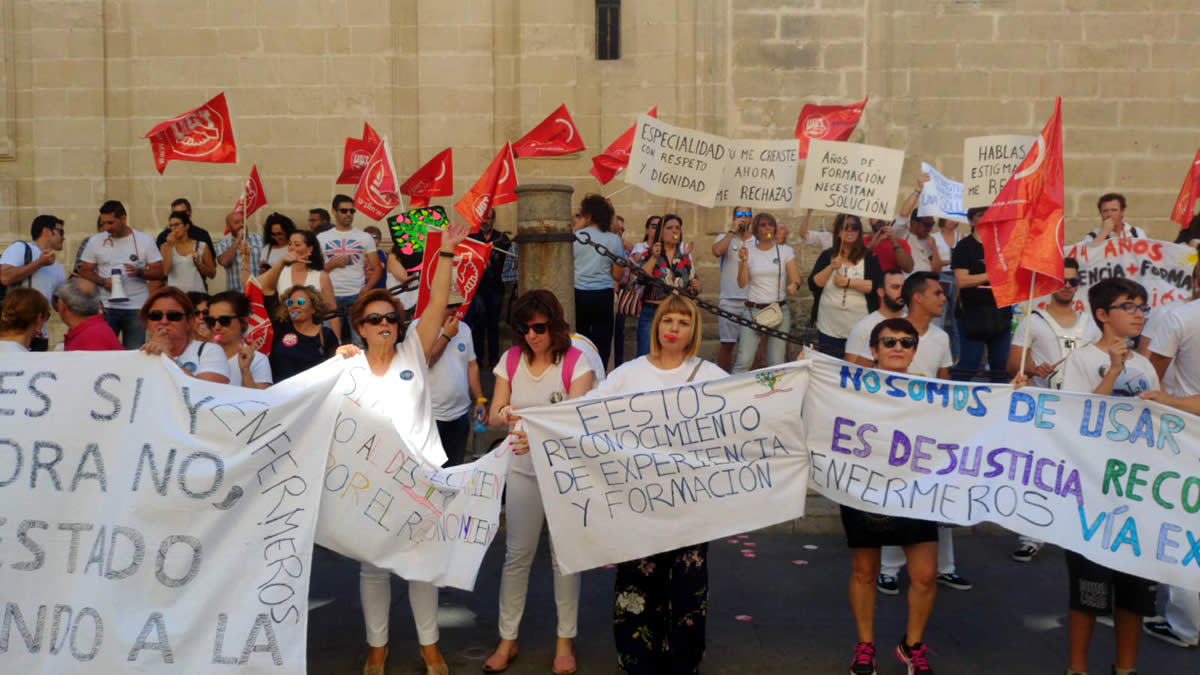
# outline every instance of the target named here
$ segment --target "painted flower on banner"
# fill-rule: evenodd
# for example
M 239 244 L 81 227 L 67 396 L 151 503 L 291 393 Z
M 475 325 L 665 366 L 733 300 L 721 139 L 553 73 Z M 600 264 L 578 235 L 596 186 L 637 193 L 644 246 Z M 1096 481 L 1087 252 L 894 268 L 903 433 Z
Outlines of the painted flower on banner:
M 782 376 L 785 371 L 781 370 L 772 370 L 755 374 L 755 381 L 769 390 L 767 392 L 755 395 L 756 398 L 763 398 L 775 394 L 793 391 L 791 388 L 781 389 L 776 388 Z
M 616 606 L 619 610 L 637 615 L 642 613 L 645 608 L 645 601 L 643 597 L 633 592 L 623 592 L 617 596 L 616 602 Z

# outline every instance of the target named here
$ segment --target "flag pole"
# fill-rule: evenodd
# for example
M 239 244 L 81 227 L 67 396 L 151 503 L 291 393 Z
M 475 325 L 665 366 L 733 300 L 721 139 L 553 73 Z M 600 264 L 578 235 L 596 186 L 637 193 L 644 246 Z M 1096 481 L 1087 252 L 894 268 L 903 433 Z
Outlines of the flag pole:
M 1021 358 L 1019 364 L 1019 375 L 1025 372 L 1025 362 L 1029 348 L 1030 342 L 1030 333 L 1031 325 L 1030 316 L 1033 310 L 1034 292 L 1035 294 L 1037 272 L 1035 270 L 1032 274 L 1030 285 L 1030 293 L 1028 302 L 1026 307 L 1025 324 L 1025 329 L 1023 332 Z

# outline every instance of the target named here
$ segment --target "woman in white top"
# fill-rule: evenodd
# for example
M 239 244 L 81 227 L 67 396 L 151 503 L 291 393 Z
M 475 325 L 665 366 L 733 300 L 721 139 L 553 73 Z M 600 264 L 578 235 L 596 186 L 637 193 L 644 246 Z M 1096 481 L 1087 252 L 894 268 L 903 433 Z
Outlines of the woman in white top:
M 175 287 L 185 292 L 207 292 L 205 279 L 215 277 L 215 264 L 211 250 L 202 242 L 191 239 L 188 234 L 192 222 L 186 212 L 171 212 L 168 223 L 169 229 L 166 239 L 160 249 L 164 274 L 166 274 L 166 285 Z
M 591 369 L 579 350 L 571 345 L 570 330 L 559 302 L 549 290 L 540 289 L 526 292 L 513 304 L 512 317 L 516 344 L 495 367 L 495 387 L 489 418 L 492 426 L 509 426 L 519 418 L 513 412 L 529 407 L 545 405 L 580 396 L 592 388 L 594 378 Z M 483 666 L 484 673 L 505 671 L 518 654 L 518 629 L 525 607 L 530 571 L 545 518 L 542 501 L 524 432 L 513 432 L 513 456 L 506 484 L 506 553 L 500 586 L 499 613 L 500 643 Z M 576 669 L 572 640 L 576 636 L 580 588 L 579 574 L 559 574 L 551 538 L 552 563 L 554 570 L 554 593 L 557 609 L 557 640 L 552 672 L 558 674 L 574 673 Z
M 263 247 L 260 258 L 258 274 L 264 273 L 288 252 L 290 236 L 297 230 L 293 221 L 285 215 L 275 212 L 267 217 L 264 224 L 263 241 Z
M 45 297 L 37 290 L 27 287 L 16 287 L 9 289 L 0 307 L 0 352 L 28 352 L 32 339 L 40 333 L 50 314 L 50 306 Z
M 697 673 L 705 648 L 705 631 L 708 595 L 707 542 L 621 563 L 617 566 L 614 603 L 614 633 L 620 669 L 630 674 Z M 671 295 L 660 304 L 653 319 L 650 353 L 615 369 L 588 397 L 601 397 L 665 389 L 687 383 L 719 379 L 727 375 L 719 367 L 696 356 L 702 335 L 701 313 L 693 301 L 680 295 Z
M 204 319 L 212 334 L 212 342 L 223 351 L 229 366 L 230 384 L 252 388 L 267 389 L 272 383 L 272 373 L 268 357 L 243 341 L 251 311 L 250 300 L 243 294 L 236 291 L 226 291 L 210 297 L 208 314 Z
M 413 425 L 418 428 L 415 434 L 436 439 L 436 428 L 432 414 L 427 359 L 441 333 L 441 322 L 433 321 L 419 323 L 410 337 L 398 344 L 405 310 L 386 289 L 373 289 L 358 299 L 351 309 L 351 322 L 366 346 L 365 363 L 373 375 L 395 389 L 394 404 L 406 407 L 394 409 L 391 413 L 397 425 Z M 364 562 L 360 574 L 360 591 L 369 648 L 363 675 L 384 675 L 386 664 L 391 589 L 389 572 Z M 409 598 L 428 675 L 447 675 L 448 668 L 438 648 L 437 604 L 439 595 L 436 586 L 425 582 L 408 581 Z M 464 223 L 448 226 L 443 235 L 438 260 L 431 284 L 430 299 L 425 311 L 431 316 L 443 316 L 449 295 L 453 251 L 466 237 L 470 229 Z M 347 344 L 338 348 L 338 353 L 347 359 L 358 356 L 362 352 L 357 346 Z M 414 411 L 422 418 L 414 419 Z
M 197 341 L 192 338 L 191 325 L 196 311 L 186 293 L 174 287 L 168 286 L 153 292 L 141 309 L 139 316 L 146 328 L 148 341 L 140 348 L 142 352 L 152 355 L 168 355 L 185 372 L 196 378 L 224 384 L 229 382 L 229 370 L 225 355 L 218 346 L 211 343 Z
M 768 213 L 757 213 L 752 222 L 752 231 L 756 238 L 754 245 L 743 246 L 739 251 L 738 286 L 747 289 L 746 306 L 752 316 L 778 302 L 783 320 L 770 327 L 789 333 L 791 328 L 787 297 L 797 292 L 800 286 L 800 278 L 793 249 L 776 239 L 778 226 L 774 217 Z M 739 334 L 738 348 L 733 370 L 734 374 L 750 370 L 758 349 L 760 334 L 751 327 L 741 326 Z M 767 342 L 767 366 L 778 365 L 786 360 L 786 341 L 772 337 Z
M 810 289 L 816 297 L 814 308 L 816 326 L 818 333 L 818 349 L 829 355 L 844 359 L 846 341 L 853 326 L 877 307 L 878 299 L 874 289 L 881 283 L 881 273 L 877 259 L 866 248 L 863 242 L 861 220 L 856 216 L 842 213 L 835 217 L 833 231 L 833 245 L 818 256 L 808 281 Z
M 315 234 L 308 230 L 297 230 L 289 237 L 288 250 L 268 271 L 256 278 L 266 297 L 286 298 L 293 287 L 306 286 L 318 289 L 326 306 L 331 308 L 336 306 L 332 283 L 328 274 L 324 269 L 324 260 L 321 247 Z M 327 320 L 335 335 L 339 335 L 341 322 L 336 314 Z

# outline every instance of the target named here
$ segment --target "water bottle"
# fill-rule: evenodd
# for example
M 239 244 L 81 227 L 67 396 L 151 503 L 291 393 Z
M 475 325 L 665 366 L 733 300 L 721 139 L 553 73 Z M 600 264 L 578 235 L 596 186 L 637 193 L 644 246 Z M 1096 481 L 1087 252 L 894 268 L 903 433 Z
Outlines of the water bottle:
M 488 399 L 480 397 L 476 401 L 476 405 L 473 411 L 472 418 L 472 427 L 474 432 L 479 433 L 485 432 L 487 428 L 484 422 L 485 406 Z

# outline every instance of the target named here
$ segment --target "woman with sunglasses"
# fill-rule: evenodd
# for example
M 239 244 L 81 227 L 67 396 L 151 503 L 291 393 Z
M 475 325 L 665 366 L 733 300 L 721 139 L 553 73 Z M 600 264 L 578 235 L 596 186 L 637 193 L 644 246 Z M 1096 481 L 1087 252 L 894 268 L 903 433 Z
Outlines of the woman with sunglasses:
M 813 314 L 818 334 L 818 347 L 823 353 L 844 359 L 847 338 L 855 324 L 877 308 L 878 300 L 875 290 L 881 282 L 882 274 L 877 260 L 866 248 L 863 242 L 861 220 L 855 215 L 839 214 L 835 217 L 833 229 L 833 245 L 818 256 L 807 283 L 814 296 Z
M 140 310 L 139 317 L 146 327 L 148 340 L 141 348 L 144 353 L 155 355 L 166 355 L 175 361 L 178 366 L 190 375 L 199 379 L 220 383 L 229 383 L 229 368 L 224 354 L 218 345 L 193 340 L 191 329 L 195 310 L 186 293 L 174 287 L 168 286 L 153 292 Z
M 225 291 L 211 297 L 208 316 L 204 320 L 212 332 L 214 344 L 222 349 L 227 359 L 229 367 L 230 385 L 266 389 L 272 384 L 272 374 L 268 357 L 243 341 L 251 311 L 250 300 L 243 294 L 236 291 Z
M 510 427 L 519 419 L 514 410 L 555 403 L 580 396 L 590 390 L 595 379 L 591 368 L 579 349 L 572 346 L 570 331 L 560 303 L 549 290 L 539 289 L 526 292 L 515 303 L 512 311 L 516 345 L 500 359 L 493 372 L 496 378 L 489 420 L 493 427 Z M 524 432 L 512 432 L 512 459 L 506 485 L 506 552 L 500 587 L 499 610 L 500 644 L 483 665 L 483 672 L 494 673 L 505 671 L 518 655 L 518 630 L 524 612 L 530 573 L 545 518 L 542 500 Z M 551 538 L 552 565 L 554 570 L 554 595 L 557 608 L 557 639 L 552 672 L 561 675 L 574 673 L 577 667 L 572 642 L 577 633 L 580 586 L 579 574 L 561 574 L 553 554 L 553 542 Z
M 193 305 L 194 313 L 192 321 L 191 332 L 193 339 L 203 342 L 207 342 L 211 340 L 213 334 L 204 320 L 208 313 L 208 305 L 210 296 L 205 292 L 192 291 L 187 293 L 187 296 Z
M 756 239 L 752 243 L 741 247 L 738 253 L 737 284 L 747 292 L 744 304 L 752 317 L 777 304 L 783 317 L 778 323 L 769 327 L 790 333 L 791 323 L 787 298 L 799 291 L 800 279 L 793 249 L 776 239 L 777 225 L 775 218 L 770 213 L 759 213 L 753 217 L 752 231 Z M 733 370 L 734 374 L 750 370 L 757 353 L 761 334 L 751 327 L 740 326 L 737 355 Z M 767 340 L 766 366 L 782 364 L 786 359 L 787 344 L 783 339 L 772 337 Z
M 338 347 L 337 337 L 331 328 L 321 323 L 319 317 L 327 315 L 331 308 L 316 289 L 309 286 L 295 286 L 288 291 L 274 311 L 274 335 L 269 361 L 273 379 L 279 382 L 319 364 L 333 355 Z
M 265 298 L 275 297 L 284 298 L 294 286 L 306 286 L 317 289 L 326 305 L 331 308 L 336 306 L 332 283 L 328 273 L 324 271 L 324 257 L 316 235 L 308 230 L 296 230 L 289 238 L 287 252 L 276 261 L 268 271 L 257 278 Z M 340 333 L 341 320 L 337 315 L 327 319 L 336 336 Z
M 259 274 L 265 273 L 288 251 L 290 237 L 297 230 L 294 223 L 288 216 L 275 212 L 268 216 L 264 224 L 263 241 L 267 244 L 261 255 L 259 266 Z
M 413 451 L 422 456 L 440 443 L 433 414 L 427 359 L 443 335 L 441 321 L 419 322 L 408 338 L 399 343 L 404 310 L 400 302 L 385 289 L 371 289 L 355 302 L 350 313 L 351 323 L 365 345 L 364 364 L 380 382 L 391 389 L 394 406 L 389 412 L 397 428 L 412 429 L 412 438 L 420 439 Z M 363 561 L 360 574 L 360 592 L 369 649 L 363 675 L 384 675 L 386 662 L 391 591 L 391 573 Z M 437 587 L 429 583 L 408 581 L 409 598 L 428 675 L 445 675 L 449 670 L 438 648 Z M 470 228 L 464 224 L 453 224 L 444 231 L 436 265 L 431 282 L 430 299 L 424 311 L 429 317 L 443 317 L 448 302 L 454 250 L 466 237 Z M 348 359 L 363 353 L 358 347 L 348 344 L 338 348 L 337 353 Z
M 923 641 L 923 632 L 932 611 L 936 594 L 938 524 L 934 521 L 868 513 L 848 506 L 840 506 L 841 519 L 851 553 L 851 577 L 849 585 L 849 599 L 858 635 L 850 671 L 852 675 L 874 675 L 876 671 L 876 653 L 873 630 L 877 581 L 881 568 L 881 546 L 901 546 L 905 554 L 911 583 L 908 592 L 908 624 L 904 637 L 895 650 L 897 657 L 907 665 L 909 674 L 933 673 L 928 660 L 930 652 Z M 893 373 L 906 373 L 914 359 L 919 341 L 917 330 L 906 318 L 893 318 L 882 321 L 870 333 L 869 344 L 876 368 Z
M 173 212 L 169 215 L 167 236 L 160 248 L 162 257 L 163 272 L 166 276 L 165 284 L 187 292 L 207 290 L 205 279 L 214 278 L 216 269 L 212 251 L 202 242 L 193 239 L 188 235 L 193 223 L 186 212 Z
M 50 315 L 50 306 L 45 297 L 38 290 L 28 287 L 15 287 L 9 289 L 0 307 L 0 352 L 28 352 L 34 337 L 39 335 Z
M 700 293 L 700 283 L 698 277 L 694 276 L 691 255 L 694 243 L 682 241 L 682 218 L 674 214 L 665 214 L 663 218 L 661 228 L 650 242 L 649 253 L 642 265 L 643 271 L 677 289 L 683 289 L 694 295 Z M 643 296 L 642 310 L 638 320 L 637 335 L 637 356 L 643 356 L 649 353 L 651 328 L 658 304 L 669 295 L 667 291 L 657 286 L 648 286 Z

